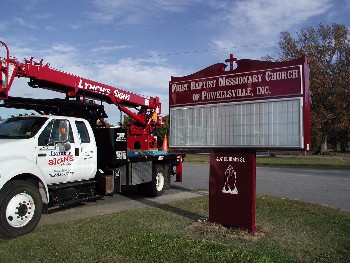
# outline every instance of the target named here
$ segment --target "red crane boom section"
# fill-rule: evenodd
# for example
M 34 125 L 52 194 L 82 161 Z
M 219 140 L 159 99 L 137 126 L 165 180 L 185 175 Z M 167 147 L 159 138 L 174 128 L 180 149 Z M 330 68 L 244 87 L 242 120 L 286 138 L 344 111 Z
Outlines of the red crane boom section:
M 161 105 L 159 97 L 152 97 L 146 98 L 134 93 L 91 80 L 80 77 L 66 72 L 51 68 L 49 64 L 43 64 L 43 60 L 36 62 L 32 58 L 20 63 L 17 59 L 9 57 L 9 51 L 7 45 L 1 41 L 0 42 L 6 49 L 6 58 L 0 58 L 0 100 L 7 100 L 13 81 L 17 77 L 23 77 L 31 79 L 28 83 L 31 87 L 40 88 L 56 91 L 61 93 L 65 93 L 68 98 L 77 98 L 81 96 L 101 100 L 108 103 L 117 105 L 119 109 L 125 113 L 133 119 L 134 123 L 130 127 L 128 132 L 132 135 L 150 135 L 154 128 L 158 127 L 164 124 L 163 119 L 159 117 L 161 110 Z M 130 108 L 138 109 L 138 112 L 134 112 Z

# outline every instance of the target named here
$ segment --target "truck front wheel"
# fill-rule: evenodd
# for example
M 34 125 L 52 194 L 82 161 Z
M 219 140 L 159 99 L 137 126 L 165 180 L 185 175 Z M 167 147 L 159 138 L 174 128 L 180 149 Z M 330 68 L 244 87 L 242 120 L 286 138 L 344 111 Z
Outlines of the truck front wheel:
M 3 187 L 0 193 L 0 236 L 4 238 L 11 238 L 23 235 L 29 233 L 36 227 L 40 220 L 43 206 L 41 196 L 37 188 L 31 183 L 24 181 L 11 181 Z

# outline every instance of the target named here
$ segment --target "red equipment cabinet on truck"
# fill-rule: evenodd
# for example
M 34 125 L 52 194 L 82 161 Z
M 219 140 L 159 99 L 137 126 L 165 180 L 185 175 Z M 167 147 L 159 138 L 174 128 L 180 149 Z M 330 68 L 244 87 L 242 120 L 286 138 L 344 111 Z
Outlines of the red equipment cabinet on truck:
M 0 98 L 3 102 L 2 107 L 36 110 L 40 115 L 21 116 L 9 118 L 0 124 L 0 236 L 7 238 L 23 235 L 32 231 L 39 222 L 42 212 L 47 212 L 50 206 L 69 206 L 73 204 L 101 198 L 106 195 L 112 195 L 121 191 L 122 187 L 136 185 L 140 193 L 149 196 L 160 196 L 170 185 L 170 176 L 176 174 L 181 179 L 181 169 L 182 155 L 158 150 L 157 137 L 151 133 L 165 123 L 159 115 L 161 111 L 161 104 L 158 97 L 147 98 L 116 88 L 54 69 L 41 61 L 37 63 L 32 58 L 22 63 L 10 57 L 6 43 L 0 42 L 6 49 L 6 58 L 0 58 Z M 29 78 L 28 84 L 32 87 L 52 90 L 66 94 L 66 99 L 40 99 L 9 97 L 8 94 L 15 77 Z M 134 120 L 129 129 L 109 127 L 103 119 L 107 117 L 102 102 L 115 105 Z M 138 109 L 137 114 L 128 108 Z

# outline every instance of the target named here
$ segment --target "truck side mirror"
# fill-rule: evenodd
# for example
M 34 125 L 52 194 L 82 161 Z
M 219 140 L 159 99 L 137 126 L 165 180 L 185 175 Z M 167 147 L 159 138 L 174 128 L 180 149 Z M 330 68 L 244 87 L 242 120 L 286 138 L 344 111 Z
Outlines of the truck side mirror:
M 69 131 L 69 124 L 67 120 L 64 120 L 60 122 L 59 127 L 59 140 L 63 142 L 67 142 L 68 141 Z
M 61 143 L 61 147 L 62 145 L 65 151 L 69 151 L 71 149 L 71 145 L 68 140 L 69 138 L 69 122 L 66 120 L 64 120 L 60 122 L 59 127 L 59 136 Z

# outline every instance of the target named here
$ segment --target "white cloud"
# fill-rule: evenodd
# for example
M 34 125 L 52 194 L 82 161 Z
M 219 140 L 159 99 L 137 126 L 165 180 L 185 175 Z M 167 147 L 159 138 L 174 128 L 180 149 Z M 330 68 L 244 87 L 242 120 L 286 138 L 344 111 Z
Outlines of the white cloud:
M 232 25 L 238 24 L 238 26 L 247 26 L 250 28 L 254 28 L 263 35 L 270 34 L 283 27 L 289 27 L 307 20 L 312 17 L 325 13 L 331 7 L 330 0 L 316 1 L 312 1 L 296 0 L 292 1 L 288 0 L 283 0 L 275 1 L 277 0 L 260 1 L 254 0 L 250 1 L 239 2 L 234 6 L 232 8 L 232 12 L 226 16 L 227 21 Z
M 217 48 L 222 49 L 235 46 L 241 47 L 244 46 L 264 44 L 270 44 L 271 46 L 278 41 L 280 32 L 291 29 L 298 25 L 303 24 L 311 18 L 327 13 L 332 6 L 332 1 L 328 0 L 313 1 L 295 0 L 269 0 L 265 1 L 257 0 L 250 0 L 246 1 L 237 1 L 233 4 L 228 4 L 222 7 L 222 13 L 217 23 L 221 22 L 221 36 L 214 40 L 213 42 Z M 259 47 L 255 47 L 250 50 L 259 49 Z
M 45 30 L 50 31 L 56 31 L 57 29 L 57 27 L 51 26 L 44 26 Z
M 145 18 L 153 17 L 156 15 L 164 15 L 165 12 L 181 12 L 185 10 L 187 6 L 191 5 L 198 1 L 193 1 L 179 0 L 175 1 L 171 0 L 150 0 L 146 1 L 128 0 L 129 1 L 121 0 L 94 0 L 93 3 L 98 8 L 95 12 L 90 14 L 90 18 L 96 22 L 103 23 L 110 23 L 114 22 L 126 24 L 135 24 L 145 22 Z
M 38 8 L 36 7 L 42 3 L 40 2 L 47 1 L 45 0 L 32 0 L 30 1 L 26 1 L 22 3 L 25 10 L 29 11 L 33 11 L 31 10 Z
M 27 20 L 24 19 L 20 17 L 13 17 L 12 19 L 12 23 L 16 25 L 22 26 L 26 28 L 35 29 L 39 28 L 38 27 L 32 23 Z
M 54 44 L 52 47 L 52 52 L 59 52 L 68 53 L 72 53 L 76 51 L 76 48 L 74 46 L 65 44 Z
M 116 50 L 125 49 L 131 48 L 133 46 L 123 45 L 115 45 L 111 46 L 101 46 L 97 48 L 94 48 L 90 51 L 95 52 L 108 52 Z
M 0 21 L 0 31 L 5 31 L 7 28 L 8 30 L 8 26 L 6 22 L 2 21 Z
M 161 99 L 163 116 L 164 115 L 168 114 L 169 99 L 168 92 L 170 76 L 179 76 L 187 74 L 181 69 L 169 66 L 163 58 L 153 55 L 146 59 L 127 59 L 119 61 L 117 63 L 106 65 L 102 64 L 97 66 L 94 80 L 106 84 L 122 89 L 126 91 L 135 93 L 147 98 L 157 96 Z
M 41 19 L 46 20 L 52 17 L 53 16 L 49 13 L 41 13 L 39 14 L 35 14 L 34 17 L 38 19 Z
M 167 66 L 160 64 L 155 63 L 151 60 L 141 59 L 133 59 L 131 60 L 122 60 L 115 64 L 107 65 L 100 65 L 98 77 L 101 81 L 106 79 L 111 80 L 118 86 L 130 90 L 128 91 L 142 92 L 142 89 L 149 89 L 153 88 L 160 89 L 166 89 L 171 75 L 177 75 L 181 74 L 178 69 Z

